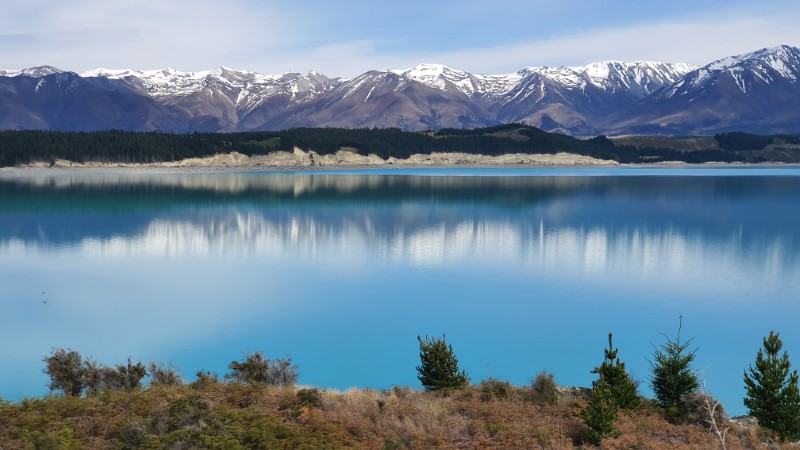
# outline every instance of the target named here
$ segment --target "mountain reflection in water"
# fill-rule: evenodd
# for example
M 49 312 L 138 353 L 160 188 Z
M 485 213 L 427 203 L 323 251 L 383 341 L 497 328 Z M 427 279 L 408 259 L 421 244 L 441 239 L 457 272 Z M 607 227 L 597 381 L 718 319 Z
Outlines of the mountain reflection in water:
M 41 359 L 53 347 L 72 347 L 112 364 L 127 357 L 176 360 L 187 376 L 204 367 L 224 372 L 226 364 L 246 349 L 292 354 L 301 366 L 301 382 L 325 387 L 414 385 L 415 335 L 446 332 L 477 382 L 489 363 L 496 374 L 522 384 L 545 367 L 556 372 L 559 383 L 588 385 L 609 328 L 618 335 L 622 356 L 640 379 L 647 381 L 647 358 L 663 332 L 674 330 L 679 314 L 686 315 L 686 331 L 701 348 L 697 359 L 728 411 L 741 412 L 741 373 L 770 329 L 780 330 L 786 347 L 800 353 L 800 335 L 788 327 L 788 317 L 797 312 L 800 263 L 800 170 L 793 176 L 622 176 L 459 176 L 332 174 L 43 174 L 0 177 L 0 280 L 8 313 L 0 322 L 2 338 L 23 342 L 0 353 L 5 398 L 44 393 Z M 347 347 L 369 335 L 363 351 L 378 365 L 356 369 Z M 43 314 L 31 299 L 45 288 L 54 295 Z

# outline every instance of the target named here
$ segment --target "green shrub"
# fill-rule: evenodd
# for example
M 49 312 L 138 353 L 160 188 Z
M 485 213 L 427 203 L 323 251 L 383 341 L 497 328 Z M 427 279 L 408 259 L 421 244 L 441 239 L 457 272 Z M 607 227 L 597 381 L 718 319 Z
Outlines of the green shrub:
M 162 362 L 158 363 L 151 361 L 148 365 L 149 373 L 151 380 L 150 384 L 154 386 L 157 385 L 170 385 L 174 386 L 183 384 L 180 375 L 175 368 L 172 363 L 166 364 Z
M 116 369 L 106 372 L 106 377 L 103 381 L 104 385 L 110 390 L 121 390 L 132 391 L 141 388 L 141 381 L 147 374 L 146 367 L 140 362 L 133 364 L 129 357 L 126 365 L 117 364 Z
M 282 386 L 291 386 L 295 384 L 298 377 L 297 366 L 292 364 L 290 357 L 274 360 L 266 359 L 261 351 L 246 355 L 245 360 L 241 362 L 237 361 L 232 361 L 229 366 L 230 372 L 225 378 L 242 383 L 264 383 L 269 385 Z
M 141 418 L 135 418 L 125 422 L 113 435 L 114 440 L 116 444 L 115 448 L 119 450 L 134 450 L 142 448 L 144 446 L 148 432 L 146 423 Z
M 84 389 L 84 385 L 82 380 L 84 372 L 83 369 L 82 358 L 79 352 L 71 350 L 58 348 L 60 349 L 53 349 L 50 355 L 44 358 L 46 366 L 43 372 L 50 376 L 50 381 L 49 388 L 53 391 L 60 391 L 67 396 L 80 396 Z
M 497 399 L 506 401 L 512 399 L 515 391 L 515 389 L 513 385 L 507 381 L 502 381 L 491 378 L 487 378 L 489 379 L 481 381 L 478 387 L 481 396 L 481 400 L 486 401 L 491 401 Z
M 219 383 L 219 378 L 218 374 L 205 370 L 201 370 L 196 373 L 196 379 L 194 383 L 192 383 L 192 387 L 201 387 L 207 384 L 214 384 Z
M 526 391 L 524 399 L 540 406 L 553 405 L 557 403 L 558 395 L 557 385 L 554 380 L 554 374 L 549 374 L 544 370 L 535 377 L 530 386 Z
M 304 406 L 314 408 L 318 408 L 322 406 L 322 394 L 320 390 L 316 388 L 299 389 L 296 394 L 297 401 L 300 406 Z

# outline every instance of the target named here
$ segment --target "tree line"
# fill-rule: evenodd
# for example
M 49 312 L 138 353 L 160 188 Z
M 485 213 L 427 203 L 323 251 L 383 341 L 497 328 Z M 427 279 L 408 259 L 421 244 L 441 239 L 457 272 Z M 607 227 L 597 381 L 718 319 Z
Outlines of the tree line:
M 721 404 L 707 393 L 700 374 L 691 367 L 698 348 L 690 349 L 693 339 L 681 341 L 682 319 L 675 339 L 665 335 L 665 340 L 652 355 L 650 385 L 655 396 L 653 400 L 644 399 L 638 392 L 638 385 L 627 371 L 610 332 L 601 364 L 592 371 L 597 377 L 588 393 L 588 400 L 578 414 L 585 424 L 584 441 L 594 444 L 620 434 L 615 425 L 621 411 L 637 411 L 646 404 L 655 405 L 668 420 L 675 423 L 693 423 L 705 425 L 716 435 L 722 448 L 726 449 L 727 418 Z M 752 417 L 778 442 L 796 441 L 800 439 L 800 394 L 797 370 L 792 371 L 787 352 L 780 353 L 783 345 L 778 333 L 772 332 L 763 340 L 763 348 L 758 351 L 755 361 L 744 373 L 745 396 L 744 403 Z M 142 389 L 142 380 L 149 375 L 151 386 L 184 384 L 173 364 L 131 362 L 109 367 L 83 357 L 75 350 L 55 349 L 44 360 L 44 372 L 50 376 L 50 391 L 60 391 L 66 396 L 92 396 L 109 391 Z M 420 365 L 416 367 L 417 377 L 425 391 L 447 396 L 470 385 L 469 375 L 461 368 L 452 346 L 442 337 L 418 336 Z M 274 359 L 266 358 L 263 352 L 248 353 L 242 361 L 232 360 L 224 380 L 228 382 L 286 387 L 295 385 L 298 378 L 298 368 L 289 357 Z M 559 394 L 553 375 L 543 371 L 533 381 L 526 395 L 536 404 L 555 404 Z M 510 383 L 490 378 L 478 384 L 484 400 L 510 397 L 513 387 Z M 320 401 L 319 389 L 301 389 L 296 395 L 311 405 Z M 218 383 L 221 379 L 214 373 L 202 370 L 196 373 L 196 383 Z
M 365 155 L 374 154 L 384 158 L 406 158 L 412 155 L 446 152 L 492 155 L 515 153 L 532 154 L 551 154 L 565 152 L 625 163 L 646 163 L 662 161 L 681 161 L 691 163 L 748 161 L 752 159 L 747 153 L 761 148 L 770 143 L 800 143 L 799 136 L 758 136 L 741 133 L 716 134 L 720 148 L 690 151 L 661 148 L 639 148 L 617 144 L 603 135 L 589 139 L 580 139 L 519 124 L 511 124 L 479 129 L 446 129 L 424 132 L 406 132 L 396 128 L 373 129 L 302 128 L 264 132 L 173 134 L 154 132 L 99 131 L 95 132 L 62 132 L 33 130 L 0 132 L 0 166 L 12 166 L 40 162 L 51 162 L 62 159 L 78 162 L 149 163 L 174 161 L 235 151 L 250 156 L 298 148 L 323 154 L 332 154 L 343 148 Z
M 698 349 L 689 350 L 692 339 L 681 342 L 679 325 L 678 335 L 673 339 L 665 335 L 666 342 L 657 348 L 653 355 L 650 384 L 655 396 L 655 403 L 671 422 L 704 423 L 718 438 L 722 449 L 726 448 L 727 418 L 720 403 L 708 395 L 698 373 L 691 366 Z M 792 371 L 787 352 L 779 353 L 783 346 L 778 334 L 771 331 L 756 356 L 755 365 L 744 372 L 745 397 L 744 404 L 753 418 L 779 442 L 794 442 L 800 440 L 800 394 L 797 370 Z M 637 390 L 637 384 L 626 370 L 613 343 L 610 332 L 602 363 L 592 371 L 599 376 L 593 383 L 588 403 L 579 413 L 587 427 L 584 437 L 589 443 L 598 444 L 604 439 L 619 436 L 615 425 L 620 410 L 631 411 L 639 408 L 643 401 Z M 461 389 L 470 383 L 466 373 L 460 369 L 452 347 L 442 338 L 419 340 L 421 364 L 417 369 L 420 381 L 426 390 Z

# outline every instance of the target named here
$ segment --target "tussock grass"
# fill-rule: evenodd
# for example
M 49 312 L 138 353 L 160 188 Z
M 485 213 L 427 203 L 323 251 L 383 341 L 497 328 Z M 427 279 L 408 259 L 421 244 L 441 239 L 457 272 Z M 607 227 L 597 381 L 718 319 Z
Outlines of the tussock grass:
M 185 386 L 161 385 L 131 392 L 113 391 L 86 398 L 51 396 L 0 405 L 0 449 L 195 449 L 208 448 L 231 449 L 407 449 L 559 449 L 592 448 L 579 440 L 585 425 L 575 414 L 586 404 L 586 397 L 560 395 L 555 402 L 530 402 L 528 389 L 502 385 L 503 395 L 486 395 L 487 384 L 441 394 L 399 387 L 387 390 L 353 389 L 341 392 L 250 384 L 206 382 Z M 602 449 L 717 449 L 719 444 L 702 425 L 670 423 L 652 402 L 646 401 L 634 411 L 622 413 L 618 422 L 620 437 L 603 441 Z M 760 449 L 765 438 L 757 428 L 732 426 L 728 439 L 728 449 Z

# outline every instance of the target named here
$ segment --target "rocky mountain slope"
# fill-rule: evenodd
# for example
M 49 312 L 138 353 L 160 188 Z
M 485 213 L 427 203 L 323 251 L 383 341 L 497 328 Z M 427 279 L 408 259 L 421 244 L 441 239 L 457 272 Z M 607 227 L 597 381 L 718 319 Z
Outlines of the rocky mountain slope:
M 800 108 L 795 107 L 800 96 L 800 49 L 782 46 L 718 60 L 701 68 L 685 64 L 607 61 L 576 67 L 529 67 L 507 75 L 478 75 L 436 64 L 421 64 L 411 69 L 370 71 L 350 79 L 332 78 L 315 72 L 268 75 L 222 67 L 204 72 L 182 72 L 171 69 L 146 71 L 97 69 L 79 75 L 47 66 L 0 72 L 0 129 L 98 130 L 111 129 L 176 132 L 273 130 L 297 127 L 396 127 L 406 130 L 482 127 L 515 122 L 574 135 L 646 133 L 651 134 L 693 134 L 732 130 L 772 133 L 800 131 Z
M 797 133 L 800 129 L 800 49 L 787 46 L 780 46 L 772 49 L 763 49 L 752 53 L 721 59 L 690 72 L 680 79 L 649 96 L 636 106 L 610 117 L 602 126 L 607 130 L 648 134 L 707 134 L 722 131 L 745 131 L 768 134 L 785 133 Z

